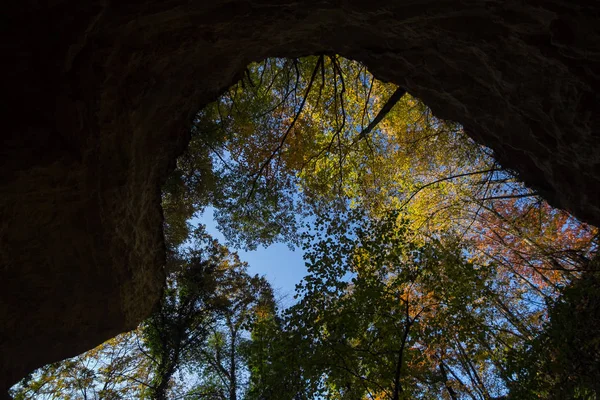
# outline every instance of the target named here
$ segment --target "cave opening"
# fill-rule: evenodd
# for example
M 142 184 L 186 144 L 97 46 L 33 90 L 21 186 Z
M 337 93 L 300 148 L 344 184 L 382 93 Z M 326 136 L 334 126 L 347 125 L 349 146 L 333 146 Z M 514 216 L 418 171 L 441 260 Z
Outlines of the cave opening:
M 26 2 L 7 7 L 4 20 L 3 51 L 7 60 L 2 78 L 5 97 L 3 145 L 0 149 L 1 213 L 0 319 L 4 326 L 0 340 L 0 385 L 4 389 L 36 367 L 76 354 L 140 323 L 151 311 L 162 291 L 164 260 L 160 188 L 189 139 L 189 124 L 198 109 L 214 100 L 242 75 L 247 63 L 271 56 L 295 57 L 310 54 L 340 54 L 364 62 L 379 79 L 399 85 L 431 107 L 436 116 L 460 122 L 468 135 L 492 149 L 502 165 L 517 172 L 522 180 L 551 204 L 565 209 L 589 223 L 600 224 L 599 145 L 598 4 L 584 0 L 567 3 L 527 1 L 452 2 L 443 0 L 406 2 L 318 1 L 307 3 L 281 3 L 236 1 L 182 2 L 176 0 L 168 3 L 84 4 L 68 1 L 48 3 Z M 580 282 L 585 289 L 592 278 Z
M 83 388 L 90 394 L 166 398 L 229 390 L 229 398 L 265 398 L 274 391 L 295 395 L 378 396 L 392 399 L 404 395 L 496 398 L 546 393 L 553 380 L 573 379 L 574 371 L 558 377 L 551 374 L 554 352 L 541 350 L 556 345 L 547 338 L 566 329 L 556 305 L 565 302 L 565 289 L 579 286 L 597 249 L 597 230 L 552 207 L 496 161 L 491 150 L 467 137 L 461 124 L 437 118 L 425 104 L 396 85 L 377 80 L 363 64 L 333 54 L 300 58 L 270 59 L 249 65 L 235 84 L 195 115 L 189 146 L 179 158 L 162 191 L 167 261 L 165 268 L 169 284 L 159 309 L 136 329 L 72 359 L 37 371 L 29 382 L 13 389 L 16 394 L 56 395 L 58 389 L 49 382 L 62 382 L 59 395 L 77 395 Z M 296 285 L 295 300 L 285 305 L 278 303 L 268 273 L 254 293 L 251 269 L 209 237 L 220 232 L 205 230 L 197 216 L 209 206 L 231 250 L 284 243 L 302 250 L 308 274 Z M 213 320 L 200 318 L 217 299 L 207 299 L 207 292 L 231 292 L 242 291 L 252 306 L 235 321 L 245 327 L 240 333 L 222 322 L 234 318 L 228 309 L 218 309 Z M 219 351 L 258 344 L 278 348 L 273 353 L 228 354 L 239 361 L 227 363 L 218 358 Z M 204 265 L 214 251 L 229 254 L 217 260 L 239 280 L 235 285 L 222 275 L 207 272 Z M 266 326 L 251 315 L 259 309 L 278 323 L 269 327 L 272 337 L 258 336 Z M 567 390 L 588 390 L 590 373 Z M 170 343 L 173 326 L 180 327 L 180 338 Z M 256 373 L 256 354 L 268 360 Z M 194 293 L 192 310 L 179 307 L 190 299 L 190 291 Z M 279 253 L 283 270 L 292 254 Z M 224 381 L 222 389 L 211 386 L 214 376 Z M 300 329 L 313 329 L 312 335 L 293 336 Z M 233 293 L 217 301 L 241 301 Z M 292 348 L 298 353 L 295 358 L 280 355 Z M 199 335 L 208 326 L 214 332 Z M 208 276 L 216 282 L 206 287 Z

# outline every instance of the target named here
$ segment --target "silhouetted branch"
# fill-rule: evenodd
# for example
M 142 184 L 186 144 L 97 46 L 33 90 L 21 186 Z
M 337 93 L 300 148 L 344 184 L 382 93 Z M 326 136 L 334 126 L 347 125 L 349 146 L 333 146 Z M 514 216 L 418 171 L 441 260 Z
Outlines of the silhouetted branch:
M 374 119 L 371 122 L 358 136 L 356 142 L 362 139 L 371 133 L 371 132 L 379 123 L 391 110 L 403 96 L 406 92 L 405 88 L 398 87 L 394 93 L 393 93 Z

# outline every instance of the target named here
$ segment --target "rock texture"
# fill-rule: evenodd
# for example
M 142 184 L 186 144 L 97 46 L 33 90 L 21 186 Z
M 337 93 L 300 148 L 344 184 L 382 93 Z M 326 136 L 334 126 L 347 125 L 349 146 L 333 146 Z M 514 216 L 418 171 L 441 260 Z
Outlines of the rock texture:
M 45 2 L 26 0 L 4 4 L 0 19 L 2 66 L 2 141 L 0 147 L 0 385 L 8 386 L 39 365 L 77 354 L 126 329 L 132 328 L 150 312 L 161 292 L 163 251 L 159 186 L 188 140 L 187 129 L 194 113 L 232 83 L 248 63 L 270 56 L 296 56 L 331 52 L 363 61 L 381 79 L 393 81 L 425 101 L 439 116 L 461 122 L 472 137 L 493 148 L 502 164 L 519 172 L 523 180 L 556 206 L 564 207 L 588 222 L 600 225 L 600 25 L 598 1 L 448 0 L 330 0 L 297 2 L 286 0 L 140 1 L 136 2 L 55 0 Z

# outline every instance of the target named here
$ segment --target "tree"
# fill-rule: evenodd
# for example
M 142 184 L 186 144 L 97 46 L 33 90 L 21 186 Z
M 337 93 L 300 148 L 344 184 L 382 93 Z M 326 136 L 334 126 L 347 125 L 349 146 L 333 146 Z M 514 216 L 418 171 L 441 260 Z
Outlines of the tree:
M 324 216 L 316 222 L 315 234 L 306 236 L 309 244 L 307 255 L 309 273 L 300 288 L 301 300 L 289 310 L 285 328 L 295 338 L 289 341 L 301 355 L 295 368 L 306 372 L 307 385 L 313 384 L 313 397 L 318 393 L 335 398 L 378 398 L 382 399 L 421 398 L 462 398 L 486 399 L 499 398 L 507 393 L 510 382 L 504 373 L 506 367 L 503 363 L 508 351 L 526 342 L 528 332 L 535 323 L 534 315 L 517 313 L 520 304 L 505 304 L 504 286 L 495 284 L 501 271 L 493 264 L 480 264 L 468 257 L 457 238 L 445 237 L 426 243 L 413 242 L 409 223 L 397 212 L 375 222 L 357 211 L 347 215 Z
M 492 399 L 507 396 L 593 396 L 596 350 L 593 318 L 596 311 L 598 283 L 593 271 L 598 231 L 549 206 L 494 161 L 491 152 L 468 138 L 458 124 L 436 118 L 424 104 L 401 88 L 374 79 L 363 65 L 331 54 L 295 59 L 269 59 L 249 66 L 239 82 L 195 117 L 191 144 L 163 189 L 168 282 L 160 309 L 144 324 L 141 352 L 140 395 L 162 398 L 187 395 L 216 399 L 308 399 L 320 397 L 354 399 L 448 398 Z M 189 223 L 190 216 L 212 205 L 221 228 L 232 245 L 249 248 L 280 241 L 304 247 L 309 274 L 298 287 L 298 303 L 282 313 L 276 308 L 271 288 L 263 278 L 249 276 L 238 256 Z M 94 369 L 59 364 L 34 376 L 33 383 L 55 375 L 67 395 L 73 395 L 88 381 L 99 387 L 99 375 Z M 561 364 L 576 372 L 556 373 Z M 561 340 L 562 336 L 579 344 L 577 348 Z
M 216 204 L 221 225 L 233 243 L 253 246 L 283 239 L 297 245 L 300 218 L 359 210 L 374 223 L 385 219 L 390 212 L 400 214 L 409 227 L 405 241 L 424 248 L 452 249 L 466 259 L 466 264 L 478 266 L 469 278 L 486 280 L 487 290 L 481 298 L 488 302 L 485 314 L 476 316 L 457 309 L 452 310 L 467 318 L 459 321 L 466 329 L 477 329 L 482 333 L 465 343 L 458 334 L 445 352 L 454 356 L 445 361 L 441 350 L 430 370 L 455 382 L 445 388 L 450 397 L 462 392 L 475 397 L 490 398 L 490 384 L 498 394 L 515 384 L 506 372 L 506 354 L 542 334 L 548 321 L 547 306 L 557 300 L 565 287 L 585 273 L 597 248 L 596 230 L 549 206 L 521 184 L 513 174 L 497 165 L 489 151 L 470 140 L 457 124 L 436 119 L 427 107 L 398 88 L 377 81 L 359 64 L 333 56 L 318 56 L 302 60 L 269 60 L 249 68 L 243 80 L 214 105 L 220 116 L 212 122 L 223 135 L 222 147 L 214 149 L 216 173 L 226 189 L 226 198 Z M 438 292 L 447 295 L 447 287 L 430 283 Z M 335 253 L 335 248 L 324 247 L 321 251 Z M 447 319 L 456 319 L 454 315 L 440 313 Z M 414 327 L 407 316 L 404 326 Z M 317 375 L 312 382 L 319 382 L 323 375 Z M 342 279 L 345 273 L 339 272 L 336 279 Z
M 186 151 L 177 160 L 176 168 L 171 173 L 162 187 L 162 206 L 164 217 L 163 230 L 168 251 L 176 253 L 178 248 L 190 237 L 192 226 L 188 223 L 195 213 L 200 212 L 208 205 L 215 201 L 211 198 L 218 193 L 216 186 L 216 178 L 213 172 L 213 164 L 211 154 L 212 150 L 220 140 L 214 132 L 196 125 L 196 129 L 202 129 L 202 142 L 196 141 L 191 142 Z
M 516 397 L 524 399 L 552 399 L 556 398 L 595 399 L 600 395 L 600 384 L 598 380 L 600 373 L 600 342 L 598 335 L 600 328 L 600 303 L 597 293 L 600 282 L 600 276 L 598 272 L 598 258 L 591 263 L 591 269 L 587 271 L 570 286 L 565 288 L 561 297 L 549 304 L 549 317 L 543 332 L 512 351 L 508 354 L 507 373 L 515 377 L 511 386 L 512 392 Z
M 216 288 L 218 278 L 216 274 L 223 257 L 223 251 L 200 229 L 195 231 L 194 247 L 181 249 L 179 253 L 170 260 L 169 265 L 170 269 L 164 294 L 159 308 L 144 324 L 144 338 L 153 365 L 152 398 L 160 400 L 166 399 L 172 377 L 189 355 L 192 348 L 203 345 L 208 335 L 207 326 L 213 323 L 214 317 L 213 313 L 218 301 L 212 294 Z
M 427 107 L 398 88 L 375 80 L 361 64 L 333 56 L 321 56 L 295 60 L 269 60 L 250 67 L 241 81 L 215 103 L 198 115 L 193 143 L 203 143 L 203 131 L 220 132 L 223 142 L 212 147 L 215 172 L 222 192 L 213 197 L 219 223 L 231 243 L 253 246 L 280 240 L 297 243 L 298 215 L 331 208 L 360 207 L 377 216 L 401 205 L 413 214 L 422 213 L 436 203 L 446 204 L 445 198 L 454 199 L 464 185 L 496 170 L 491 159 L 482 148 L 469 139 L 457 124 L 436 119 Z M 464 204 L 454 202 L 445 208 L 436 207 L 438 222 L 464 208 Z M 427 191 L 428 196 L 409 196 L 431 186 L 433 180 L 438 191 Z M 423 218 L 435 214 L 429 211 Z M 432 199 L 431 193 L 440 195 Z
M 236 253 L 232 253 L 208 235 L 202 226 L 195 230 L 188 246 L 181 247 L 179 255 L 169 262 L 170 272 L 161 307 L 144 323 L 144 337 L 153 361 L 152 397 L 156 399 L 167 399 L 173 375 L 185 367 L 199 376 L 198 384 L 187 383 L 189 394 L 201 394 L 213 398 L 235 400 L 244 390 L 243 380 L 245 367 L 242 348 L 247 344 L 246 330 L 261 299 L 272 291 L 267 281 L 257 276 L 252 277 L 247 274 L 247 264 L 240 261 Z
M 233 400 L 246 391 L 248 330 L 273 296 L 271 287 L 264 278 L 247 275 L 247 264 L 240 261 L 236 253 L 232 253 L 207 234 L 203 226 L 193 230 L 186 243 L 170 254 L 167 265 L 168 279 L 159 308 L 134 331 L 119 336 L 75 358 L 45 366 L 20 383 L 11 393 L 17 398 L 66 398 L 105 399 L 138 398 L 165 399 L 181 396 L 204 396 L 208 398 Z
M 216 291 L 223 304 L 216 316 L 218 321 L 210 327 L 210 333 L 206 345 L 197 347 L 193 350 L 194 354 L 192 363 L 196 366 L 199 375 L 203 377 L 192 393 L 200 393 L 220 399 L 234 400 L 247 392 L 247 349 L 251 341 L 248 334 L 252 321 L 259 317 L 265 301 L 272 299 L 272 289 L 264 278 L 256 276 L 250 277 L 245 270 L 245 266 L 239 269 L 234 265 L 226 270 L 226 276 L 220 283 Z
M 11 395 L 16 399 L 101 399 L 144 398 L 149 392 L 149 376 L 151 372 L 149 360 L 145 355 L 143 347 L 140 343 L 140 329 L 122 334 L 108 341 L 94 349 L 76 357 L 44 366 L 27 377 L 11 390 Z
M 287 400 L 303 400 L 308 399 L 313 391 L 309 382 L 305 377 L 299 361 L 303 356 L 299 351 L 301 344 L 293 334 L 285 329 L 284 320 L 278 311 L 275 301 L 271 293 L 267 292 L 261 297 L 250 325 L 251 339 L 245 349 L 245 353 L 250 374 L 250 385 L 245 398 L 249 400 L 260 399 Z
M 410 230 L 424 240 L 450 230 L 462 237 L 480 257 L 498 261 L 511 252 L 511 264 L 520 257 L 521 273 L 537 275 L 535 279 L 564 285 L 577 276 L 577 271 L 595 248 L 596 230 L 549 206 L 521 184 L 513 174 L 497 165 L 490 152 L 467 137 L 458 124 L 436 118 L 424 104 L 401 89 L 376 80 L 361 64 L 334 56 L 318 56 L 294 60 L 269 59 L 249 67 L 243 78 L 217 101 L 199 114 L 192 141 L 196 147 L 202 147 L 205 131 L 221 138 L 204 145 L 210 147 L 215 177 L 221 190 L 212 196 L 217 219 L 228 240 L 237 246 L 253 247 L 279 240 L 298 245 L 302 219 L 329 210 L 363 209 L 371 218 L 377 219 L 394 210 L 402 212 L 416 229 Z M 539 267 L 540 257 L 555 265 Z M 523 261 L 523 250 L 528 247 L 528 253 L 529 263 Z

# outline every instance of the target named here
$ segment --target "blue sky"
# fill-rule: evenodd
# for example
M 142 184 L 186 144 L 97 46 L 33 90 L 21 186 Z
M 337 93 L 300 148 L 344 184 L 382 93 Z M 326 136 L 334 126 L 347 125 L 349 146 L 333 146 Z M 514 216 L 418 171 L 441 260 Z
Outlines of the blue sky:
M 257 274 L 266 276 L 275 291 L 276 297 L 280 302 L 282 306 L 289 306 L 294 302 L 293 297 L 295 290 L 295 285 L 306 275 L 307 271 L 304 263 L 302 250 L 298 248 L 294 251 L 290 250 L 285 244 L 277 243 L 267 248 L 261 247 L 254 251 L 246 251 L 229 247 L 237 252 L 241 260 L 248 262 L 250 274 Z M 190 222 L 195 225 L 199 223 L 206 225 L 207 232 L 223 244 L 227 244 L 224 236 L 218 231 L 216 222 L 214 221 L 212 208 L 207 208 L 205 212 L 197 218 L 195 218 Z

